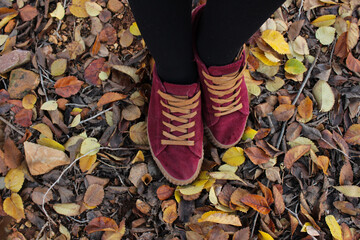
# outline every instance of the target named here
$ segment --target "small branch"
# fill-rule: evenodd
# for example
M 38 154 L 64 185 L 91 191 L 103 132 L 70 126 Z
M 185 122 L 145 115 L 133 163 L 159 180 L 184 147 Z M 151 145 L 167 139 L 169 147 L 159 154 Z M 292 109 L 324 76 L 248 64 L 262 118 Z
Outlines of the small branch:
M 300 20 L 301 15 L 303 8 L 304 0 L 301 0 L 301 3 L 299 8 L 297 20 Z
M 42 234 L 45 229 L 49 224 L 49 222 L 46 222 L 41 229 L 38 235 L 37 236 L 36 240 L 39 240 Z
M 19 130 L 9 122 L 2 117 L 0 115 L 0 120 L 2 121 L 11 128 L 22 136 L 26 135 L 21 131 Z
M 95 115 L 89 118 L 79 122 L 79 125 L 91 120 L 94 119 L 99 116 L 103 114 L 108 111 L 112 110 L 114 108 L 112 107 L 111 107 L 107 109 L 102 111 Z
M 286 207 L 285 208 L 286 210 L 296 218 L 301 226 L 302 228 L 304 226 L 300 220 L 297 213 L 293 212 L 293 211 Z M 311 236 L 313 240 L 317 240 L 314 236 L 308 235 Z
M 46 100 L 47 102 L 49 100 L 47 95 L 46 90 L 44 86 L 43 76 L 43 72 L 41 68 L 41 66 L 40 69 L 39 74 L 40 72 L 40 77 L 42 89 L 44 93 Z M 39 63 L 38 66 L 40 66 L 40 65 Z
M 319 56 L 320 52 L 321 49 L 318 46 L 315 59 L 307 73 L 307 74 L 299 89 L 298 93 L 292 103 L 292 105 L 295 105 L 299 98 L 302 92 L 310 77 L 313 69 L 315 66 Z M 277 141 L 276 148 L 279 149 L 282 139 L 284 135 L 286 126 L 288 121 L 285 121 L 282 126 L 281 132 Z
M 257 212 L 257 213 L 254 220 L 253 226 L 251 232 L 250 239 L 252 239 L 254 233 L 255 227 L 257 221 L 258 215 L 259 217 L 259 212 Z

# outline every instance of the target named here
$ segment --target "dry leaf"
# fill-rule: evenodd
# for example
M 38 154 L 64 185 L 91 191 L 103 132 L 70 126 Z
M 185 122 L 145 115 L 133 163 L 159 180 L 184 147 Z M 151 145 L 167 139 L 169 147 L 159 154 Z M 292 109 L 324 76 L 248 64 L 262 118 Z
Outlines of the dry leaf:
M 343 185 L 345 186 L 334 186 L 335 190 L 336 189 L 342 193 L 346 196 L 351 197 L 358 197 L 359 199 L 360 195 L 360 187 L 351 185 L 352 186 L 348 185 Z
M 256 165 L 267 163 L 270 159 L 270 157 L 261 149 L 257 147 L 251 147 L 244 149 L 244 150 L 246 154 L 252 162 Z
M 269 206 L 274 202 L 273 194 L 272 194 L 271 190 L 260 182 L 258 180 L 258 183 L 260 187 L 261 191 L 262 191 Z
M 177 211 L 176 202 L 174 201 L 172 202 L 174 203 L 164 209 L 163 212 L 163 218 L 164 222 L 171 224 L 176 220 L 178 216 Z
M 306 123 L 312 120 L 313 114 L 313 103 L 309 97 L 306 97 L 305 99 L 301 101 L 298 107 L 298 112 L 301 118 L 298 120 L 301 122 Z
M 204 213 L 198 221 L 199 222 L 212 222 L 216 223 L 225 224 L 236 226 L 242 226 L 240 221 L 239 217 L 235 215 L 231 215 L 227 213 L 220 211 L 210 211 L 205 213 Z
M 31 198 L 33 202 L 39 205 L 42 205 L 44 196 L 48 189 L 47 187 L 36 187 L 33 191 L 31 195 Z M 44 203 L 46 203 L 53 199 L 53 194 L 51 190 L 50 190 L 46 196 L 44 200 Z
M 125 225 L 125 219 L 121 221 L 118 228 L 115 232 L 110 231 L 106 231 L 102 236 L 102 239 L 100 240 L 118 240 L 122 239 L 123 235 L 124 235 L 126 230 Z
M 299 224 L 299 223 L 296 217 L 294 216 L 289 212 L 288 213 L 290 219 L 291 231 L 291 235 L 293 235 L 297 228 Z
M 319 27 L 330 26 L 334 24 L 336 19 L 336 15 L 325 15 L 321 16 L 317 18 L 313 21 L 310 23 L 317 27 Z
M 85 193 L 84 197 L 84 201 L 88 206 L 93 207 L 100 205 L 102 203 L 104 196 L 104 190 L 102 186 L 97 184 L 93 184 L 89 186 Z
M 141 114 L 140 108 L 134 105 L 128 105 L 127 107 L 123 109 L 122 114 L 125 120 L 129 121 L 133 121 L 139 118 L 140 118 Z
M 86 138 L 82 143 L 80 149 L 80 153 L 83 155 L 87 154 L 90 155 L 94 155 L 98 153 L 100 146 L 97 139 L 95 138 Z
M 262 39 L 268 44 L 276 51 L 281 54 L 289 54 L 290 52 L 289 46 L 282 35 L 281 34 L 281 33 L 274 30 L 265 30 L 262 34 Z
M 321 44 L 325 45 L 329 45 L 334 41 L 335 37 L 335 32 L 336 32 L 335 28 L 331 27 L 323 26 L 325 27 L 319 27 L 321 28 L 317 29 L 316 34 L 315 33 L 317 39 L 319 40 Z
M 245 162 L 245 158 L 243 149 L 239 147 L 232 147 L 226 151 L 222 157 L 222 161 L 232 166 L 239 166 L 241 165 Z
M 88 155 L 80 158 L 79 162 L 79 166 L 82 172 L 85 172 L 89 170 L 93 165 L 96 161 L 97 160 L 97 156 L 96 154 L 94 155 Z
M 129 131 L 130 133 L 130 138 L 135 144 L 144 145 L 148 145 L 147 129 L 147 125 L 146 122 L 140 122 L 136 124 L 132 126 L 131 126 Z
M 285 210 L 285 205 L 283 197 L 281 193 L 275 185 L 273 185 L 273 190 L 275 205 L 275 210 L 276 214 L 277 214 L 281 215 Z
M 65 147 L 61 144 L 52 139 L 47 138 L 45 137 L 39 139 L 38 138 L 37 143 L 43 146 L 47 146 L 47 147 L 62 151 L 64 152 L 65 151 Z
M 6 138 L 5 141 L 3 148 L 4 150 L 4 159 L 6 166 L 12 169 L 17 167 L 20 166 L 23 156 L 19 149 L 16 146 L 13 140 L 9 138 Z
M 274 110 L 273 114 L 277 121 L 286 121 L 290 119 L 294 114 L 295 110 L 295 106 L 290 104 L 281 104 Z
M 339 181 L 340 185 L 352 185 L 353 181 L 353 171 L 351 165 L 349 161 L 345 161 L 345 163 L 342 167 L 340 173 Z
M 344 138 L 345 141 L 350 144 L 355 145 L 360 145 L 360 124 L 354 124 L 349 127 L 349 128 L 346 132 Z
M 327 82 L 323 80 L 319 80 L 315 85 L 313 88 L 313 93 L 315 98 L 317 102 L 321 112 L 326 112 L 330 111 L 333 107 L 335 103 L 335 97 L 331 88 Z
M 19 192 L 22 187 L 23 184 L 25 179 L 24 178 L 24 173 L 20 168 L 16 168 L 14 169 L 10 169 L 10 170 L 5 177 L 5 180 L 4 178 L 6 188 L 10 189 L 11 191 L 16 193 Z
M 134 35 L 135 36 L 140 36 L 141 34 L 136 22 L 133 22 L 130 27 L 129 29 L 130 33 Z
M 57 109 L 58 105 L 56 101 L 54 100 L 50 100 L 42 104 L 41 108 L 39 109 L 43 110 L 52 111 Z
M 24 98 L 23 97 L 22 104 L 25 109 L 32 109 L 34 106 L 37 100 L 37 97 L 35 95 L 31 94 L 27 94 Z
M 53 134 L 51 130 L 47 125 L 43 123 L 38 123 L 40 124 L 37 124 L 30 127 L 38 131 L 45 136 L 50 139 L 53 139 Z
M 116 223 L 113 219 L 107 217 L 103 217 L 103 216 L 101 217 L 97 217 L 92 219 L 85 228 L 85 231 L 89 234 L 100 231 L 107 231 L 114 232 L 118 230 L 118 227 Z
M 307 69 L 303 64 L 303 63 L 298 60 L 293 58 L 294 59 L 290 59 L 286 62 L 285 67 L 284 66 L 286 72 L 293 75 L 298 75 L 303 73 L 307 71 Z
M 86 10 L 85 5 L 85 3 L 89 0 L 73 0 L 71 5 L 69 7 L 70 12 L 75 16 L 81 18 L 85 18 L 89 16 Z
M 258 238 L 260 240 L 274 240 L 273 236 L 272 238 L 271 235 L 265 232 L 261 231 L 259 231 Z
M 286 152 L 284 160 L 285 167 L 289 169 L 291 168 L 293 164 L 305 154 L 310 151 L 311 147 L 311 145 L 299 145 L 292 148 Z
M 57 2 L 57 6 L 55 10 L 51 13 L 50 14 L 51 17 L 55 17 L 60 20 L 62 20 L 65 15 L 65 10 L 61 2 Z
M 355 208 L 352 204 L 352 203 L 345 201 L 335 201 L 333 204 L 338 210 L 344 213 L 355 216 L 359 213 L 359 209 Z
M 341 240 L 342 238 L 342 233 L 340 225 L 337 222 L 334 216 L 333 215 L 329 215 L 325 217 L 325 220 L 329 228 L 334 239 L 338 239 Z
M 173 195 L 175 189 L 167 185 L 163 185 L 159 187 L 156 192 L 158 199 L 162 201 L 163 200 L 165 200 L 169 198 Z
M 110 69 L 107 63 L 105 58 L 100 58 L 94 60 L 89 64 L 85 70 L 84 74 L 84 78 L 86 82 L 92 85 L 101 85 L 102 81 L 99 77 L 100 72 L 104 72 L 108 74 L 106 75 L 110 75 Z
M 264 197 L 257 195 L 251 194 L 247 194 L 240 199 L 242 203 L 265 215 L 269 213 L 270 212 L 270 208 L 267 201 Z
M 54 204 L 53 207 L 55 211 L 59 214 L 67 216 L 76 216 L 80 214 L 80 205 L 79 205 L 75 203 L 63 203 L 61 204 Z
M 87 13 L 89 16 L 93 16 L 94 17 L 99 15 L 102 10 L 102 7 L 98 4 L 95 2 L 90 1 L 86 1 L 85 4 L 85 9 Z
M 67 68 L 67 60 L 65 59 L 57 59 L 52 63 L 50 68 L 51 70 L 51 75 L 54 76 L 59 76 L 65 73 L 65 72 Z
M 107 92 L 109 93 L 105 93 L 99 100 L 97 104 L 98 108 L 99 108 L 109 103 L 125 99 L 128 96 L 119 93 L 113 92 Z
M 351 50 L 355 47 L 358 42 L 359 38 L 359 28 L 357 24 L 358 23 L 351 22 L 353 23 L 350 23 L 348 32 L 347 33 L 347 45 L 349 50 Z
M 7 214 L 15 219 L 18 224 L 21 220 L 21 219 L 25 218 L 23 202 L 20 196 L 16 193 L 12 193 L 11 196 L 6 198 L 3 203 L 3 208 L 6 213 Z
M 26 109 L 21 109 L 18 113 L 17 112 L 15 116 L 15 120 L 14 122 L 26 128 L 30 126 L 32 123 L 31 118 L 32 120 L 32 114 L 33 114 L 32 110 Z

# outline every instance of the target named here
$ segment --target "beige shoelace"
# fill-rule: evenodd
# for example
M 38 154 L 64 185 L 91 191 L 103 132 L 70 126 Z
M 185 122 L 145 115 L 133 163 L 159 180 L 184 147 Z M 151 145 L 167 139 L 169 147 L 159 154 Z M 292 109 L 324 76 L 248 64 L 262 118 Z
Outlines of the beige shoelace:
M 204 81 L 207 86 L 210 93 L 216 96 L 216 98 L 210 97 L 213 102 L 220 104 L 220 106 L 218 107 L 214 105 L 211 107 L 217 111 L 214 115 L 217 117 L 224 116 L 239 110 L 244 106 L 240 103 L 241 97 L 235 100 L 239 95 L 241 91 L 241 87 L 240 86 L 243 80 L 242 77 L 242 72 L 238 72 L 218 77 L 211 76 L 204 71 L 202 71 L 202 75 L 207 79 Z M 233 93 L 229 97 L 223 98 L 220 97 Z M 206 81 L 207 80 L 211 80 L 213 83 Z M 226 106 L 221 106 L 225 104 L 230 104 Z
M 175 145 L 190 146 L 194 146 L 194 141 L 190 140 L 189 139 L 195 136 L 195 131 L 188 133 L 188 129 L 195 126 L 195 122 L 189 122 L 190 119 L 196 116 L 197 111 L 191 112 L 191 110 L 195 109 L 199 104 L 200 90 L 193 98 L 188 98 L 180 96 L 175 96 L 164 93 L 158 89 L 158 93 L 163 99 L 167 100 L 167 105 L 164 101 L 160 101 L 162 106 L 170 110 L 170 113 L 163 111 L 162 112 L 163 115 L 168 118 L 172 121 L 176 121 L 182 123 L 182 125 L 176 126 L 170 123 L 163 121 L 162 123 L 170 129 L 170 134 L 169 132 L 163 131 L 163 135 L 169 139 L 162 139 L 161 142 L 162 145 Z M 178 131 L 184 134 L 180 136 L 174 136 L 171 132 Z M 180 113 L 183 115 L 179 116 L 173 115 L 173 113 Z

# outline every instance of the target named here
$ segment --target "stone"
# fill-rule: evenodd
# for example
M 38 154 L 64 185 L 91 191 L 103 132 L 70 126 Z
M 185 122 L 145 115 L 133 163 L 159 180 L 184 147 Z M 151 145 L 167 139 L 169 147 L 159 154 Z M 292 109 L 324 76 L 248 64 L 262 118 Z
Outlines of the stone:
M 31 57 L 31 52 L 29 51 L 19 50 L 15 50 L 0 56 L 0 74 L 3 74 L 8 72 L 15 68 L 25 64 L 29 62 Z
M 39 175 L 44 174 L 59 166 L 70 164 L 70 160 L 66 154 L 62 151 L 44 146 L 37 144 L 29 142 L 25 142 L 24 145 L 25 156 L 26 160 L 29 170 L 32 175 Z
M 15 99 L 21 99 L 30 91 L 36 89 L 40 82 L 40 80 L 39 75 L 31 71 L 20 68 L 11 71 L 10 76 L 8 92 L 9 92 L 10 98 Z

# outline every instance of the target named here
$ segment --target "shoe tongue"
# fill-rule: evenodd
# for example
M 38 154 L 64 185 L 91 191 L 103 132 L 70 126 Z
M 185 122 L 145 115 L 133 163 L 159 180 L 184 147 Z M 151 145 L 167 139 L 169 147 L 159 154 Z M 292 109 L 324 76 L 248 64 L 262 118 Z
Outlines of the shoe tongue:
M 187 85 L 174 84 L 165 82 L 163 84 L 165 88 L 167 93 L 178 96 L 184 96 L 191 97 L 195 95 L 198 89 L 198 83 L 195 83 Z

